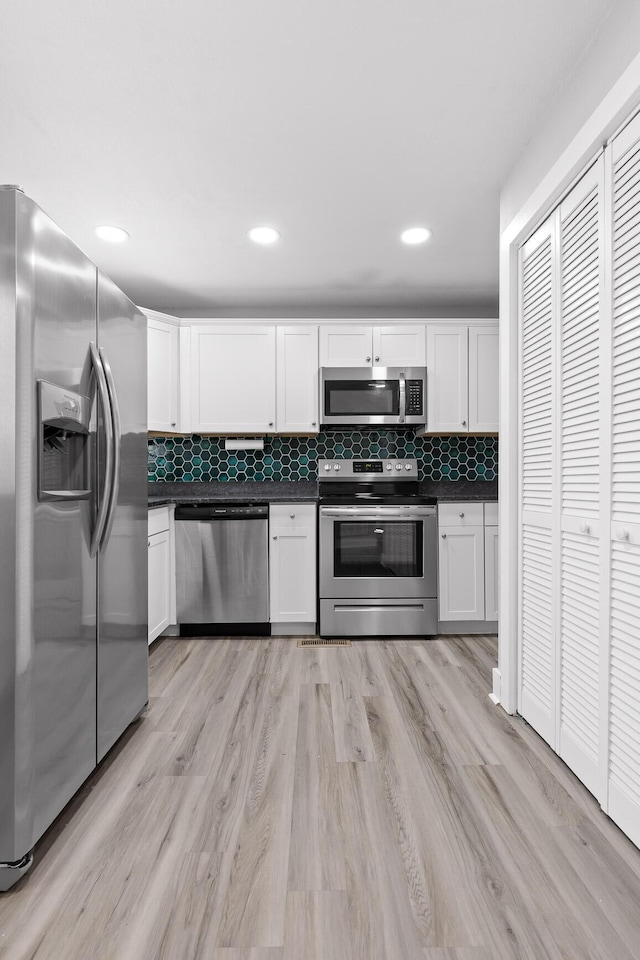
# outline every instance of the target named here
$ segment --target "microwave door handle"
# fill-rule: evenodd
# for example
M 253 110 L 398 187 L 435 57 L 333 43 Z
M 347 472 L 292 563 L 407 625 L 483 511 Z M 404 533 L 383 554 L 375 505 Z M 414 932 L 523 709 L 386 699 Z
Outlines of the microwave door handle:
M 406 384 L 404 372 L 399 372 L 399 423 L 405 423 L 406 407 Z
M 90 544 L 90 557 L 92 558 L 96 556 L 104 530 L 111 498 L 111 491 L 113 476 L 113 428 L 106 377 L 102 362 L 95 344 L 90 342 L 90 353 L 93 370 L 96 378 L 97 392 L 101 406 L 104 425 L 106 453 L 105 474 L 105 484 L 102 499 L 99 505 Z M 98 480 L 96 476 L 96 496 L 98 492 Z
M 109 501 L 109 512 L 101 542 L 102 549 L 106 548 L 110 538 L 117 508 L 120 484 L 122 435 L 121 430 L 121 421 L 115 384 L 110 364 L 103 348 L 100 348 L 99 353 L 103 364 L 109 397 L 112 425 L 112 441 L 114 454 L 112 464 L 112 480 Z

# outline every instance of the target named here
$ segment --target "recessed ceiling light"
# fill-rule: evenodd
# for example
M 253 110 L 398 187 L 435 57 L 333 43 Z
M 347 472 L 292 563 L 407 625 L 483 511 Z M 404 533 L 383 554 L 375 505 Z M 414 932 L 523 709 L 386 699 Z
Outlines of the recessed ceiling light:
M 410 245 L 415 245 L 425 243 L 431 236 L 431 231 L 424 227 L 415 227 L 405 230 L 401 235 L 401 239 L 403 243 Z
M 274 228 L 266 226 L 252 227 L 248 232 L 249 237 L 254 243 L 270 245 L 280 239 L 280 233 Z
M 125 241 L 129 238 L 129 233 L 120 227 L 109 225 L 100 225 L 95 228 L 96 235 L 101 239 L 110 242 L 117 243 Z

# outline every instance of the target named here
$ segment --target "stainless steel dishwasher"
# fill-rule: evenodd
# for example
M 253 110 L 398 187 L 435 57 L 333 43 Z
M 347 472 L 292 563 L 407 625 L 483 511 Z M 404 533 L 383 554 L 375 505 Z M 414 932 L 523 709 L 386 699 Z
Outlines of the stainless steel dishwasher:
M 266 634 L 270 633 L 268 587 L 268 505 L 219 506 L 190 504 L 176 507 L 176 530 L 177 615 L 181 635 Z

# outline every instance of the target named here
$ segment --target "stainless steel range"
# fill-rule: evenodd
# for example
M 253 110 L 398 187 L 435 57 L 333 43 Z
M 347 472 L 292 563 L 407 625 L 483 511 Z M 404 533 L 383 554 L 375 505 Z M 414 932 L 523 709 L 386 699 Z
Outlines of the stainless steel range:
M 437 629 L 437 559 L 436 500 L 418 494 L 417 460 L 411 459 L 349 460 L 319 460 L 320 525 L 319 540 L 320 636 L 398 636 L 435 634 Z

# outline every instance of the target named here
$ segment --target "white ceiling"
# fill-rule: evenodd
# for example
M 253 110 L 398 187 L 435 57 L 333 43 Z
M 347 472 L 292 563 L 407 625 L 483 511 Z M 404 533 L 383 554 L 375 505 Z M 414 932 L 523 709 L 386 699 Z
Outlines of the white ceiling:
M 211 315 L 238 312 L 330 314 L 336 311 L 385 311 L 390 315 L 433 315 L 446 310 L 491 315 L 497 304 L 498 200 L 500 186 L 539 121 L 615 2 L 611 0 L 170 0 L 15 0 L 3 6 L 0 40 L 0 182 L 20 184 L 135 301 L 151 307 Z M 275 247 L 258 248 L 245 237 L 247 228 L 268 223 L 280 229 L 283 238 Z M 121 224 L 132 236 L 127 245 L 107 246 L 92 234 L 97 223 Z M 433 229 L 432 241 L 412 249 L 398 242 L 399 231 L 417 223 Z

